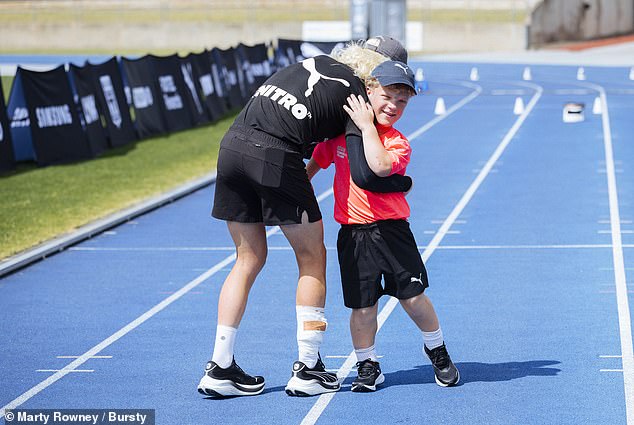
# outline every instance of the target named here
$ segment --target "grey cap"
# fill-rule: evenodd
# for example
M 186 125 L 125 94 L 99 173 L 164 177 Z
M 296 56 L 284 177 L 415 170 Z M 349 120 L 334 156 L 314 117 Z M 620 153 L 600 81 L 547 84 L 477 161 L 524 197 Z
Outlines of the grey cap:
M 374 68 L 371 74 L 382 86 L 387 86 L 395 84 L 402 84 L 406 85 L 416 92 L 415 80 L 414 73 L 408 65 L 402 62 L 396 61 L 385 61 Z
M 406 63 L 408 59 L 408 54 L 406 50 L 398 40 L 388 36 L 375 36 L 365 41 L 363 45 L 364 48 L 375 51 L 395 61 Z

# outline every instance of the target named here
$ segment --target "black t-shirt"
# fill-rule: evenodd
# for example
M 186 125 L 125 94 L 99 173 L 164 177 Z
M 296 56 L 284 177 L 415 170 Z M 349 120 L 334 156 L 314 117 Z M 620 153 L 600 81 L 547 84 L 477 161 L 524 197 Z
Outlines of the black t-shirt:
M 351 68 L 327 56 L 317 56 L 289 66 L 273 74 L 256 92 L 235 120 L 235 124 L 255 128 L 288 143 L 306 155 L 310 155 L 314 144 L 334 137 L 343 133 L 361 136 L 360 131 L 342 107 L 347 104 L 347 97 L 351 94 L 359 94 L 367 98 L 364 84 L 353 72 Z

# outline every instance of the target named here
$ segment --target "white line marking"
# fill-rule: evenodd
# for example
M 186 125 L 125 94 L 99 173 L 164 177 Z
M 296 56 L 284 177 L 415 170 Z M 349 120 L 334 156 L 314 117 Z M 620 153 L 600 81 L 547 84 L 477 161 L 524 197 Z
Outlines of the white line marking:
M 596 232 L 599 234 L 611 234 L 612 232 L 612 230 L 600 230 Z M 630 234 L 634 233 L 634 230 L 620 230 L 620 233 L 623 234 Z
M 158 304 L 80 356 L 75 360 L 49 377 L 25 392 L 21 395 L 1 408 L 0 411 L 0 419 L 3 418 L 7 409 L 13 409 L 19 406 L 59 380 L 68 374 L 77 370 L 77 368 L 106 348 L 133 330 L 180 298 L 197 286 L 202 283 L 229 264 L 235 261 L 236 256 L 235 253 L 230 255 L 184 286 L 172 295 L 166 298 Z M 333 193 L 332 187 L 318 196 L 316 200 L 320 201 L 329 196 Z M 281 231 L 280 227 L 274 227 L 265 233 L 267 238 Z
M 81 357 L 79 356 L 56 356 L 56 358 L 61 359 L 75 359 Z M 90 358 L 95 359 L 110 359 L 113 357 L 111 356 L 93 356 Z
M 579 95 L 591 94 L 591 91 L 587 90 L 579 89 L 557 89 L 553 91 L 554 94 L 559 95 L 568 95 L 572 94 Z
M 503 249 L 501 250 L 510 249 L 577 249 L 612 248 L 612 244 L 571 244 L 567 245 L 562 245 L 450 245 L 440 246 L 436 249 L 458 250 L 481 249 Z M 418 248 L 424 248 L 423 246 Z M 630 246 L 634 247 L 634 245 Z
M 601 355 L 598 357 L 603 358 L 622 358 L 622 356 L 620 355 Z
M 555 244 L 551 245 L 446 245 L 438 247 L 438 249 L 569 249 L 592 248 L 611 248 L 612 244 Z M 74 248 L 78 251 L 176 251 L 234 251 L 236 247 L 170 247 L 156 248 L 149 247 L 145 248 Z M 287 251 L 292 250 L 291 246 L 268 246 L 269 251 Z M 623 244 L 623 248 L 634 248 L 634 244 Z M 337 248 L 333 246 L 326 246 L 326 249 L 333 251 Z M 435 220 L 431 224 L 441 224 L 444 222 Z M 455 224 L 463 224 L 464 220 L 456 220 Z M 205 271 L 206 269 L 196 268 L 191 271 Z M 433 235 L 436 231 L 422 231 Z M 613 270 L 613 268 L 599 268 L 599 270 Z M 426 246 L 419 246 L 418 249 L 424 249 Z M 625 270 L 634 270 L 634 268 L 625 268 Z M 461 231 L 449 231 L 448 233 L 457 232 Z M 231 269 L 224 269 L 225 271 Z
M 634 350 L 632 338 L 631 318 L 630 314 L 621 235 L 618 194 L 615 170 L 611 131 L 606 93 L 603 87 L 590 83 L 580 83 L 598 91 L 602 106 L 602 121 L 609 201 L 610 218 L 612 234 L 612 245 L 613 261 L 616 289 L 617 307 L 619 323 L 623 369 L 626 412 L 626 421 L 628 425 L 634 425 Z
M 622 369 L 600 369 L 600 372 L 621 372 L 621 373 L 625 371 Z
M 441 224 L 445 221 L 443 220 L 431 220 L 431 223 L 434 224 Z M 457 220 L 453 223 L 456 224 L 465 224 L 466 222 L 466 220 Z
M 87 370 L 75 369 L 68 372 L 73 373 L 90 373 L 95 371 L 93 370 Z M 57 369 L 39 369 L 35 371 L 38 372 L 52 372 L 56 373 L 61 371 L 63 370 Z
M 494 89 L 495 90 L 491 90 L 491 94 L 494 95 L 523 95 L 527 94 L 526 91 L 519 89 L 512 90 Z
M 543 91 L 542 87 L 529 83 L 517 83 L 532 88 L 538 91 L 532 97 L 523 114 L 519 117 L 493 153 L 481 171 L 476 177 L 452 211 L 447 217 L 422 255 L 423 262 L 426 262 L 438 246 L 451 226 L 471 199 L 505 149 L 537 102 Z M 336 393 L 321 394 L 301 423 L 303 425 L 312 425 L 316 423 L 320 416 Z M 398 303 L 397 299 L 391 297 L 380 312 L 378 316 L 378 332 Z M 355 354 L 353 350 L 337 373 L 338 379 L 343 380 L 348 374 L 350 369 L 355 362 Z M 409 141 L 415 137 L 408 136 Z M 417 132 L 416 136 L 422 133 Z

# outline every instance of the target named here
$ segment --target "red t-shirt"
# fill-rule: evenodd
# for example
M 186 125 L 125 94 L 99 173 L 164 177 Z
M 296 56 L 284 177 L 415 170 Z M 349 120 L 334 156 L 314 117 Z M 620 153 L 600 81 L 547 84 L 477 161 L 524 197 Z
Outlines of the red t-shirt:
M 345 139 L 345 134 L 318 144 L 315 149 L 312 157 L 321 168 L 328 168 L 333 161 L 336 169 L 333 186 L 335 200 L 334 215 L 335 220 L 341 224 L 365 224 L 388 219 L 407 219 L 410 214 L 410 209 L 403 192 L 377 193 L 364 190 L 355 185 L 351 178 Z M 404 175 L 411 156 L 411 147 L 406 138 L 397 130 L 392 127 L 377 127 L 380 139 L 392 158 L 392 169 L 390 174 L 399 174 Z

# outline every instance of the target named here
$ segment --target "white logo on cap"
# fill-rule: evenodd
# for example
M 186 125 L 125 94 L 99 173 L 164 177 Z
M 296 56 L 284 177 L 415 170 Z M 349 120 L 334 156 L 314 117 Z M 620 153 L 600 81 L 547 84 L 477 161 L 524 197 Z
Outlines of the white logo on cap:
M 395 67 L 398 67 L 402 69 L 407 76 L 408 67 L 406 66 L 404 66 L 398 63 L 394 63 Z
M 343 79 L 335 78 L 326 76 L 320 73 L 316 69 L 315 62 L 315 58 L 309 58 L 303 61 L 302 60 L 302 65 L 310 74 L 307 81 L 308 88 L 305 93 L 306 98 L 311 95 L 314 87 L 321 78 L 328 80 L 336 81 L 342 84 L 346 87 L 350 87 L 350 83 Z

